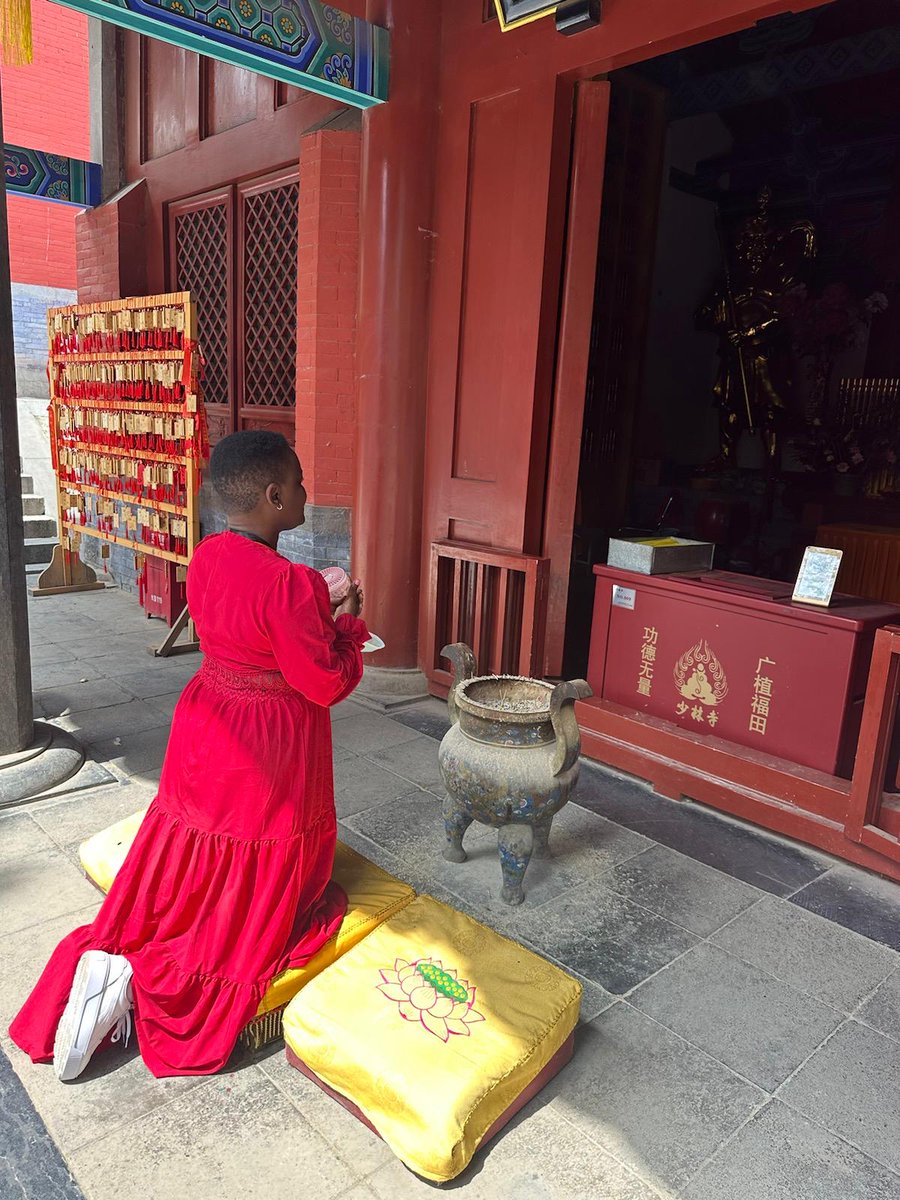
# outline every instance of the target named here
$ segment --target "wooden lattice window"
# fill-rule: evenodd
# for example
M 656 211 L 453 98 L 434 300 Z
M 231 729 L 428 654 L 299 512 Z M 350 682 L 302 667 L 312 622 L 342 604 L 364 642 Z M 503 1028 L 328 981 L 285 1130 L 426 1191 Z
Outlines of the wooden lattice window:
M 296 392 L 298 225 L 299 182 L 295 173 L 239 187 L 240 207 L 240 267 L 239 324 L 244 352 L 240 383 L 242 407 L 294 408 Z
M 169 205 L 168 214 L 170 290 L 189 290 L 198 305 L 198 340 L 205 359 L 204 394 L 212 443 L 238 428 L 275 428 L 293 440 L 296 360 L 299 178 L 296 166 L 264 178 L 230 186 Z

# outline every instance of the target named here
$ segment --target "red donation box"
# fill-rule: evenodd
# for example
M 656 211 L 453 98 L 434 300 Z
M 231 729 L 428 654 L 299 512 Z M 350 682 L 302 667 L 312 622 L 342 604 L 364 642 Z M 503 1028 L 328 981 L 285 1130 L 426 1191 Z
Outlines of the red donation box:
M 156 555 L 147 554 L 138 578 L 139 592 L 139 601 L 149 617 L 162 618 L 171 627 L 175 622 L 186 604 L 186 584 L 178 580 L 178 566 Z
M 597 697 L 663 719 L 695 734 L 711 735 L 833 775 L 851 776 L 875 631 L 885 624 L 900 623 L 900 607 L 837 595 L 827 610 L 791 603 L 791 584 L 718 571 L 687 575 L 646 576 L 606 566 L 595 566 L 596 584 L 588 679 Z

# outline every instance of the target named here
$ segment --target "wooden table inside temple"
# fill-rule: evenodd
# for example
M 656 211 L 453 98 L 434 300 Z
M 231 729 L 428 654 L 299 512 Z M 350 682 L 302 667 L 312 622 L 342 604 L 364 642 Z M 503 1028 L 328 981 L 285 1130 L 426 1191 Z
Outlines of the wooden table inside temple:
M 900 606 L 838 595 L 827 610 L 791 602 L 791 584 L 719 571 L 690 574 L 650 576 L 605 566 L 595 566 L 596 585 L 588 677 L 596 697 L 669 722 L 691 734 L 722 739 L 831 775 L 851 776 L 875 631 L 881 626 L 900 623 Z

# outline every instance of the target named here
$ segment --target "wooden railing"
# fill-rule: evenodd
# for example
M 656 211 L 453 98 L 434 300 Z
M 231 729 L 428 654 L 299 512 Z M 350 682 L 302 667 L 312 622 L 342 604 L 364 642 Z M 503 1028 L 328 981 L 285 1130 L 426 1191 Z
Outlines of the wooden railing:
M 481 673 L 506 673 L 530 675 L 540 671 L 543 656 L 549 559 L 494 550 L 470 544 L 443 541 L 431 544 L 426 672 L 435 690 L 446 691 L 453 678 L 439 652 L 446 644 L 462 641 L 472 647 Z

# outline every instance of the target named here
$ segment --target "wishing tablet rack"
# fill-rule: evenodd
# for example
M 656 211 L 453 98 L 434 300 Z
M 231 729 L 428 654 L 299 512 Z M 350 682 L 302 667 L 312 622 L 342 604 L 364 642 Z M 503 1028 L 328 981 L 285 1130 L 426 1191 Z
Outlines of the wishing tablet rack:
M 208 455 L 205 415 L 200 394 L 200 357 L 196 341 L 196 316 L 188 292 L 50 309 L 48 315 L 51 453 L 56 474 L 60 542 L 32 594 L 37 596 L 104 587 L 79 555 L 82 536 L 100 540 L 102 558 L 108 558 L 111 544 L 134 550 L 138 570 L 149 554 L 176 565 L 182 578 L 199 538 L 198 495 L 201 469 Z M 189 619 L 184 612 L 159 652 L 172 653 L 174 639 Z

